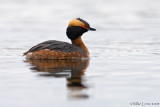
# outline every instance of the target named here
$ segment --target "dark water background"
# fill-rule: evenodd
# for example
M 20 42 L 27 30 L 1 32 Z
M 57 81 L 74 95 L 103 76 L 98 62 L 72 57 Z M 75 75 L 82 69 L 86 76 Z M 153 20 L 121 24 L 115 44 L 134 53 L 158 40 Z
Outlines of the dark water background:
M 79 0 L 81 1 L 72 0 L 0 0 L 0 81 L 0 106 L 3 107 L 70 107 L 81 107 L 130 107 L 133 102 L 154 103 L 160 103 L 160 82 L 160 0 Z M 64 61 L 54 62 L 34 62 L 26 61 L 22 54 L 32 46 L 43 41 L 53 39 L 70 42 L 66 36 L 65 31 L 68 23 L 72 18 L 80 17 L 88 21 L 91 25 L 98 30 L 95 32 L 89 32 L 83 35 L 83 40 L 90 50 L 91 58 L 89 62 L 83 61 L 75 61 L 68 62 Z M 147 105 L 150 107 L 154 105 Z

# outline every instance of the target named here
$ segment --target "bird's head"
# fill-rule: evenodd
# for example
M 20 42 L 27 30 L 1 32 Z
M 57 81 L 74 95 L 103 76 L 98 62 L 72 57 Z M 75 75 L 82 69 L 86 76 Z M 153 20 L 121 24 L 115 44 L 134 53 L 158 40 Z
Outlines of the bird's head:
M 91 27 L 89 26 L 91 25 L 87 24 L 89 23 L 84 20 L 80 18 L 75 18 L 77 19 L 74 19 L 70 21 L 68 26 L 67 29 L 66 33 L 69 39 L 73 40 L 77 38 L 79 38 L 77 37 L 84 35 L 82 34 L 88 31 L 88 30 L 93 31 L 97 30 Z

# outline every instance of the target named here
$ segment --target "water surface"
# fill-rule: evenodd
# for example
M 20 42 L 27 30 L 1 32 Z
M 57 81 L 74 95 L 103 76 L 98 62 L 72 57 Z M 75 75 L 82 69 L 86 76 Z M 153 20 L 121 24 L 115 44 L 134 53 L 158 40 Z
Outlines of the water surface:
M 90 106 L 95 107 L 131 107 L 134 102 L 143 103 L 159 103 L 160 98 L 159 94 L 160 86 L 160 36 L 159 30 L 160 26 L 160 0 L 86 0 L 76 1 L 74 0 L 61 0 L 57 1 L 49 0 L 0 0 L 0 70 L 0 105 L 3 107 L 49 107 L 53 106 L 60 107 L 69 106 L 73 107 L 82 106 L 86 107 Z M 70 19 L 77 18 L 75 17 L 80 17 L 88 21 L 91 25 L 98 30 L 95 32 L 89 32 L 83 35 L 83 39 L 90 51 L 91 55 L 90 61 L 26 61 L 22 54 L 31 47 L 42 41 L 55 39 L 58 40 L 70 42 L 65 34 L 66 27 Z M 146 105 L 150 107 L 154 105 Z

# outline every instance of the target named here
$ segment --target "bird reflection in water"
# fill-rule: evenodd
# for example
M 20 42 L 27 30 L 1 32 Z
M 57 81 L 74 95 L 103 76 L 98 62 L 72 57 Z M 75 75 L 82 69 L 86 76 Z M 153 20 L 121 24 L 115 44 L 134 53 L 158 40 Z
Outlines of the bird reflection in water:
M 30 69 L 37 72 L 41 72 L 40 75 L 40 76 L 49 77 L 65 77 L 67 81 L 68 97 L 72 99 L 86 99 L 90 97 L 85 93 L 84 94 L 85 89 L 89 88 L 85 85 L 84 77 L 84 73 L 87 68 L 89 64 L 89 60 L 26 60 L 26 62 L 28 62 L 33 65 L 32 66 Z

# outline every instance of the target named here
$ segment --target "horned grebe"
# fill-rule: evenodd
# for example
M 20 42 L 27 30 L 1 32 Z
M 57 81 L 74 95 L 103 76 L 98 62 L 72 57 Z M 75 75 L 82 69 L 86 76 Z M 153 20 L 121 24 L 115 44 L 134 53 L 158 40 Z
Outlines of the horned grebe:
M 67 37 L 71 40 L 72 44 L 65 42 L 53 40 L 46 41 L 41 43 L 34 46 L 26 52 L 23 54 L 25 55 L 27 59 L 76 59 L 89 58 L 89 52 L 87 48 L 83 42 L 81 38 L 82 35 L 89 30 L 93 31 L 97 30 L 95 29 L 90 27 L 90 25 L 84 20 L 80 18 L 77 18 L 70 21 L 66 31 Z

